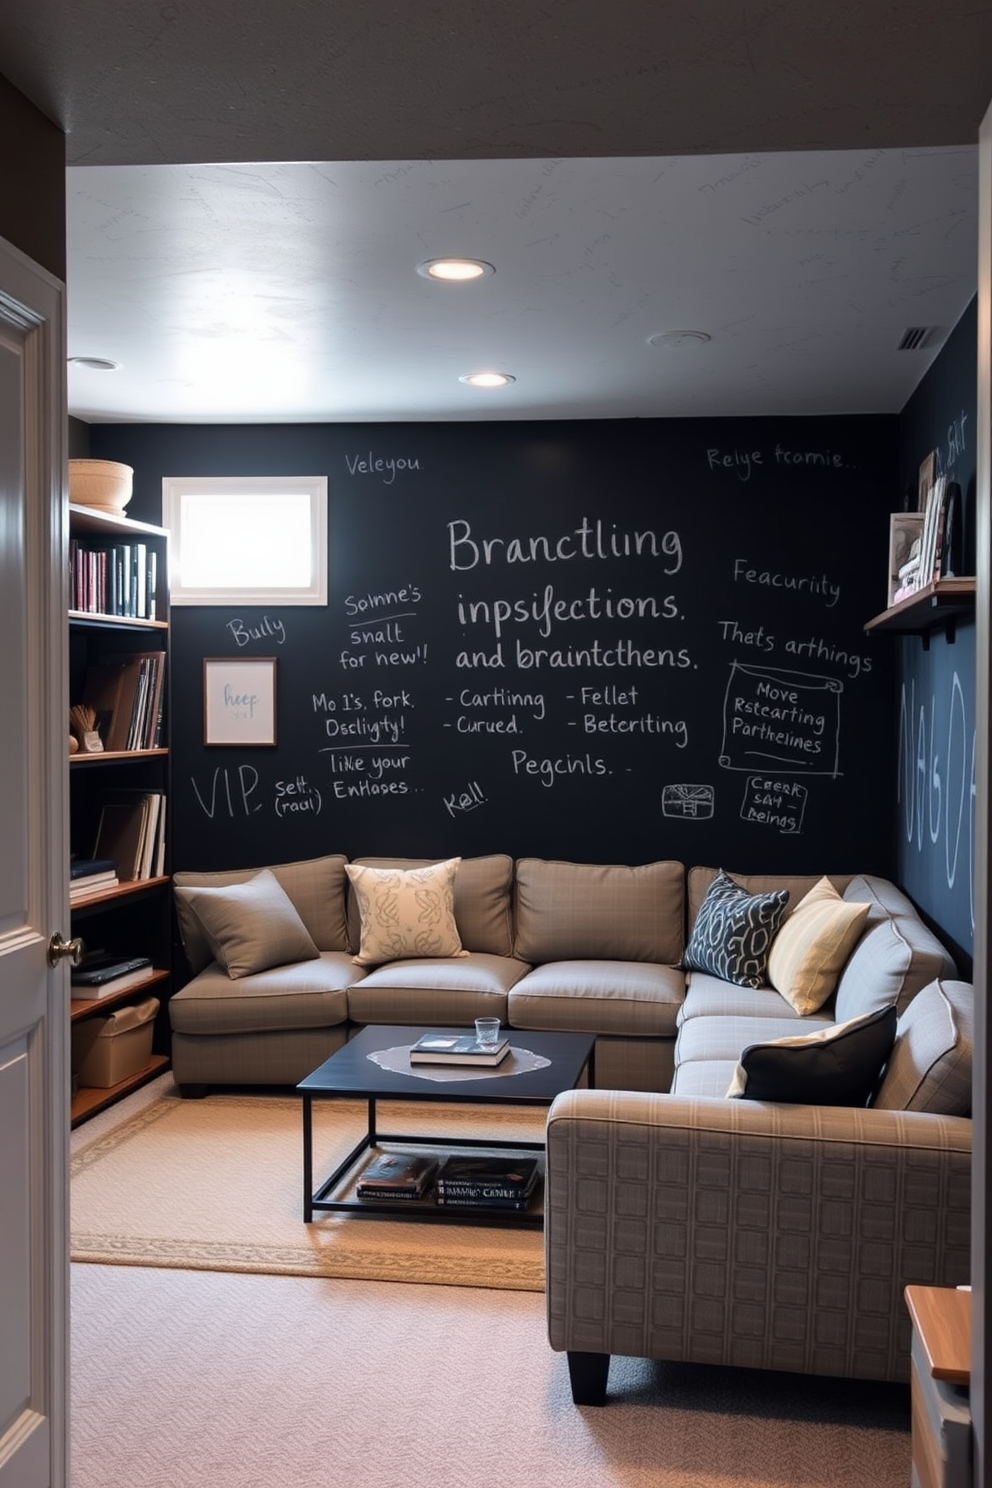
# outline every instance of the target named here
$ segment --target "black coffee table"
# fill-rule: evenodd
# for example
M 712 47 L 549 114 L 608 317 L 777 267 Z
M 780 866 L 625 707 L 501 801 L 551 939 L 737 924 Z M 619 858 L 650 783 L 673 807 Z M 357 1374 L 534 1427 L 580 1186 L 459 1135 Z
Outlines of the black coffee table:
M 389 1056 L 391 1069 L 368 1056 L 412 1046 L 424 1032 L 442 1030 L 420 1026 L 367 1026 L 295 1087 L 302 1098 L 304 1221 L 310 1223 L 315 1212 L 340 1212 L 381 1217 L 537 1228 L 543 1225 L 543 1210 L 538 1197 L 528 1210 L 448 1208 L 431 1200 L 361 1200 L 346 1196 L 348 1174 L 357 1175 L 363 1156 L 387 1143 L 402 1150 L 425 1148 L 446 1150 L 478 1149 L 501 1154 L 526 1151 L 543 1155 L 545 1143 L 384 1133 L 377 1130 L 376 1104 L 379 1099 L 415 1104 L 529 1105 L 549 1106 L 557 1094 L 576 1086 L 587 1069 L 589 1085 L 594 1085 L 594 1035 L 560 1032 L 510 1031 L 511 1053 L 503 1065 L 492 1071 L 471 1070 L 472 1077 L 461 1078 L 457 1066 L 446 1066 L 443 1082 L 410 1072 L 402 1054 Z M 368 1131 L 325 1180 L 314 1189 L 313 1136 L 313 1104 L 315 1100 L 364 1099 L 368 1104 Z M 540 1068 L 524 1067 L 541 1060 Z M 443 1031 L 464 1033 L 464 1028 Z

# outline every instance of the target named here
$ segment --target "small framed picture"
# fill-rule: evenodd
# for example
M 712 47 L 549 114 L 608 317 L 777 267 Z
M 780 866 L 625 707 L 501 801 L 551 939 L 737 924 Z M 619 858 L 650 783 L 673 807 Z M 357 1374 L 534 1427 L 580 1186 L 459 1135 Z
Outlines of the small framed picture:
M 274 746 L 276 742 L 276 658 L 204 658 L 204 744 L 208 746 Z

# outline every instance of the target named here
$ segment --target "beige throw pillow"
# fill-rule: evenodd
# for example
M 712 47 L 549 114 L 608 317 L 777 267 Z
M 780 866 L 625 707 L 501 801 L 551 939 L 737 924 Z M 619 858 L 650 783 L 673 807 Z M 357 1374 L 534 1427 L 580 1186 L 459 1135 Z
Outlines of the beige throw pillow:
M 833 993 L 841 971 L 861 934 L 870 909 L 870 904 L 845 902 L 825 875 L 805 896 L 783 923 L 771 945 L 768 958 L 768 974 L 771 985 L 803 1016 L 816 1012 Z
M 235 979 L 274 967 L 319 958 L 319 951 L 288 895 L 271 872 L 265 868 L 243 883 L 219 887 L 177 887 L 174 894 L 185 902 L 196 916 L 217 962 Z
M 361 934 L 359 954 L 352 959 L 359 965 L 377 964 L 407 958 L 435 958 L 465 956 L 454 915 L 453 884 L 461 859 L 453 858 L 438 864 L 408 869 L 374 868 L 356 864 L 345 865 L 359 905 Z

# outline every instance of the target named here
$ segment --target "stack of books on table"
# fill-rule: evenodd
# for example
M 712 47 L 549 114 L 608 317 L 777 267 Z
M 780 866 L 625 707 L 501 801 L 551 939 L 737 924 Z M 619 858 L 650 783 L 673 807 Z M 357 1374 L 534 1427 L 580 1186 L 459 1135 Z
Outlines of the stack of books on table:
M 72 969 L 70 978 L 72 999 L 83 1000 L 99 1000 L 143 983 L 147 978 L 152 965 L 150 958 L 141 956 L 127 957 L 101 950 L 87 954 L 79 966 Z
M 437 1180 L 436 1199 L 440 1206 L 524 1210 L 529 1207 L 538 1185 L 539 1167 L 537 1158 L 451 1155 L 445 1160 Z
M 404 1153 L 380 1152 L 362 1172 L 356 1186 L 357 1198 L 368 1200 L 393 1200 L 406 1201 L 424 1199 L 429 1192 L 439 1166 L 439 1160 L 428 1155 Z
M 460 1064 L 474 1066 L 495 1067 L 508 1055 L 510 1046 L 508 1034 L 501 1036 L 496 1045 L 481 1045 L 473 1034 L 460 1035 L 436 1032 L 427 1032 L 410 1048 L 410 1064 Z
M 70 863 L 70 905 L 75 905 L 92 897 L 98 897 L 108 889 L 117 886 L 119 879 L 115 862 L 112 858 L 96 858 L 92 859 L 72 859 Z

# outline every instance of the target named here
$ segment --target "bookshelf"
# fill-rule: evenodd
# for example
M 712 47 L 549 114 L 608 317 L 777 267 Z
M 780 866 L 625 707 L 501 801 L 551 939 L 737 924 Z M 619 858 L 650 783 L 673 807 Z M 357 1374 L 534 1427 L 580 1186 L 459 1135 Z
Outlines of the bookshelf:
M 70 1021 L 80 1047 L 86 1042 L 83 1024 L 155 995 L 161 1003 L 148 1060 L 113 1085 L 74 1085 L 70 1115 L 74 1126 L 168 1068 L 166 1003 L 171 986 L 172 908 L 167 864 L 169 627 L 168 534 L 164 528 L 70 503 L 69 716 L 70 841 L 74 866 L 81 860 L 113 861 L 112 882 L 95 883 L 79 901 L 70 890 L 72 936 L 81 938 L 88 953 L 149 957 L 151 964 L 138 982 L 102 998 L 71 998 Z M 123 850 L 119 834 L 111 839 L 107 827 L 113 813 L 119 818 L 134 817 L 134 852 Z

